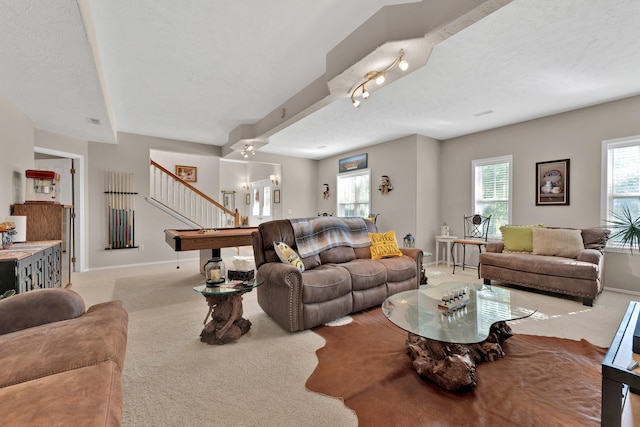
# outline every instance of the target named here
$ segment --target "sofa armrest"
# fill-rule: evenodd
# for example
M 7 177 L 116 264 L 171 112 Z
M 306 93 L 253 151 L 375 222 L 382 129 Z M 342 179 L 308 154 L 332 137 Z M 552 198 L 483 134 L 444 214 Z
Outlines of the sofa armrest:
M 423 255 L 423 253 L 422 249 L 418 248 L 409 248 L 401 247 L 400 250 L 403 254 L 403 255 L 408 256 L 414 260 L 418 261 L 422 259 Z
M 603 259 L 603 254 L 599 251 L 595 249 L 585 249 L 580 252 L 576 258 L 579 261 L 589 262 L 597 265 L 600 264 L 602 257 Z
M 67 289 L 54 288 L 30 291 L 18 294 L 0 301 L 0 335 L 9 333 L 45 324 L 74 318 L 84 314 L 86 310 L 83 299 L 75 292 Z
M 497 253 L 502 253 L 504 249 L 504 243 L 505 242 L 502 241 L 498 242 L 488 242 L 486 246 L 486 252 Z
M 267 262 L 260 266 L 258 270 L 258 283 L 262 284 L 269 283 L 275 285 L 284 286 L 288 287 L 295 283 L 302 283 L 302 273 L 295 267 L 289 264 L 277 262 Z

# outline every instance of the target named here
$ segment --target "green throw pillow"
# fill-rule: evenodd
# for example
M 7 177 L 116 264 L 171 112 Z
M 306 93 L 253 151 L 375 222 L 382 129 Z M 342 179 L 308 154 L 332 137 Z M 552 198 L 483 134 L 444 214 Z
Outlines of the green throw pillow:
M 545 226 L 541 224 L 535 225 L 507 225 L 500 227 L 500 229 L 504 243 L 504 252 L 527 252 L 529 253 L 533 251 L 533 243 L 532 228 L 544 228 Z

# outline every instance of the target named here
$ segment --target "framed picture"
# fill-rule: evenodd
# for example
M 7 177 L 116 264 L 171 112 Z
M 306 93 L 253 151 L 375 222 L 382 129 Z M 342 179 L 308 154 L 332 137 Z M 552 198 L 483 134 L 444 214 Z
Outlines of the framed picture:
M 357 155 L 342 159 L 339 160 L 339 173 L 347 172 L 355 170 L 367 168 L 368 164 L 368 154 L 366 153 Z
M 274 190 L 274 203 L 280 203 L 280 191 L 281 190 L 278 189 Z
M 569 205 L 569 187 L 570 159 L 559 160 L 536 163 L 536 205 Z
M 197 182 L 197 167 L 193 166 L 175 165 L 175 173 L 178 177 L 187 182 Z
M 248 192 L 245 196 L 245 201 L 246 205 L 250 205 L 250 195 Z

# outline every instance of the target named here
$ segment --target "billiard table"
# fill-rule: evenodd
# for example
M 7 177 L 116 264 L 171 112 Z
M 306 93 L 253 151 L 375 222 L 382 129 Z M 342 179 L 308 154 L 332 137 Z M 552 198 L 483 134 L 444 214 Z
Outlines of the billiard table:
M 229 247 L 247 246 L 251 246 L 251 232 L 257 231 L 257 227 L 240 227 L 236 228 L 200 229 L 165 229 L 165 241 L 176 251 L 183 251 L 213 249 L 217 249 Z
M 210 258 L 221 257 L 221 248 L 246 246 L 252 246 L 251 233 L 257 230 L 257 227 L 240 227 L 236 228 L 202 229 L 165 229 L 165 240 L 176 252 L 196 250 L 200 250 L 200 272 L 204 275 L 204 266 Z

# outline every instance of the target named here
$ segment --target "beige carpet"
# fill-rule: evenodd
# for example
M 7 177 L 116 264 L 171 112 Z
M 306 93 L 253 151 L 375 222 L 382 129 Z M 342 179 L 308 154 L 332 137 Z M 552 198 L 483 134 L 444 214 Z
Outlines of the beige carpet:
M 340 400 L 305 390 L 305 382 L 317 365 L 316 350 L 324 345 L 324 340 L 311 330 L 292 334 L 281 329 L 258 307 L 254 292 L 245 295 L 244 314 L 253 324 L 251 330 L 236 343 L 220 346 L 209 346 L 198 341 L 207 308 L 204 298 L 191 289 L 201 280 L 196 261 L 183 261 L 179 270 L 170 264 L 93 271 L 72 274 L 73 289 L 83 296 L 88 305 L 119 298 L 129 313 L 129 337 L 123 377 L 124 385 L 124 404 L 123 425 L 128 426 L 179 426 L 192 425 L 215 426 L 357 426 L 357 417 Z M 608 347 L 629 302 L 637 297 L 605 291 L 591 309 L 574 300 L 531 292 L 525 292 L 539 305 L 539 312 L 530 318 L 511 324 L 515 332 L 578 339 L 584 338 L 598 346 Z M 478 281 L 475 270 L 457 271 L 455 276 L 451 276 L 449 267 L 427 268 L 427 274 L 432 284 L 453 280 Z

